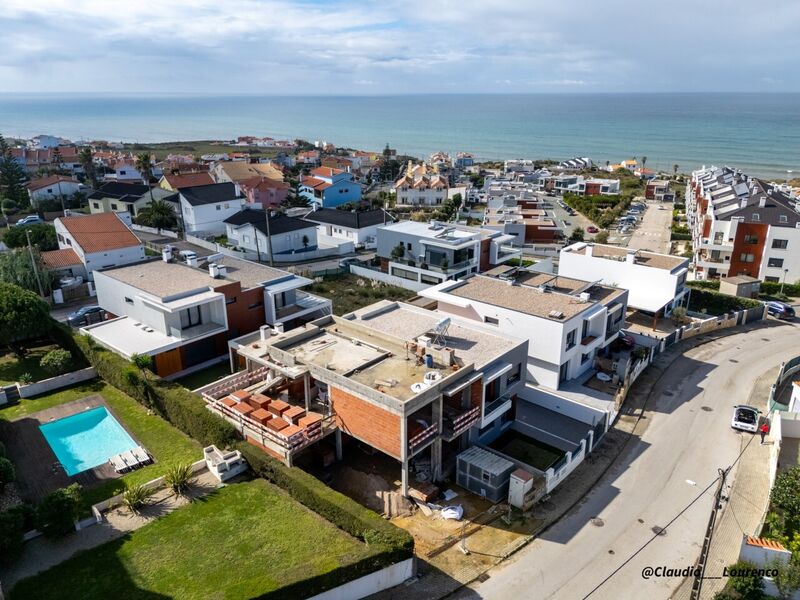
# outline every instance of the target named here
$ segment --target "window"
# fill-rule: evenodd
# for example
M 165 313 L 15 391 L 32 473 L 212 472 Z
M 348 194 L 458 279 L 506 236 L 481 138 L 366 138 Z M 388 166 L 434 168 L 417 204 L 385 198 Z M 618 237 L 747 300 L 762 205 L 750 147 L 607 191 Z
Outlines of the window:
M 751 221 L 760 221 L 760 217 L 759 213 L 754 213 L 753 212 Z
M 484 322 L 490 324 L 495 325 L 499 325 L 499 319 L 492 317 L 485 316 L 484 318 Z
M 410 251 L 412 250 L 412 245 L 409 241 L 409 243 L 407 243 L 407 250 Z
M 186 329 L 198 325 L 202 323 L 201 311 L 199 305 L 180 311 L 181 330 Z
M 772 246 L 770 246 L 774 249 L 787 249 L 788 244 L 788 240 L 782 239 L 774 239 L 772 242 Z
M 750 234 L 748 234 L 744 236 L 744 240 L 743 240 L 745 244 L 757 244 L 758 242 L 758 237 L 754 235 Z
M 782 223 L 788 223 L 788 216 L 786 215 L 780 215 L 779 218 L 779 222 Z
M 225 303 L 227 305 L 233 304 L 237 302 L 237 297 L 232 297 L 230 298 L 226 298 Z
M 584 320 L 582 325 L 582 329 L 581 338 L 583 339 L 587 337 L 588 332 L 589 322 L 588 320 Z
M 522 364 L 518 363 L 513 366 L 507 377 L 506 385 L 509 386 L 515 383 L 520 380 L 521 372 L 521 365 Z
M 93 202 L 93 208 L 98 209 L 100 209 L 100 204 L 97 202 Z
M 126 175 L 126 171 L 124 170 L 122 170 L 118 172 L 120 173 L 118 174 L 122 175 Z
M 754 254 L 742 253 L 740 256 L 740 260 L 741 262 L 750 263 L 754 262 Z
M 392 275 L 406 279 L 414 281 L 418 281 L 417 274 L 416 272 L 400 268 L 394 267 L 392 270 Z
M 577 330 L 571 330 L 567 335 L 566 341 L 568 350 L 574 347 L 575 346 L 575 342 L 576 334 Z
M 589 361 L 590 357 L 591 359 L 591 351 L 590 353 L 586 353 L 581 355 L 581 364 L 584 364 Z
M 766 266 L 771 267 L 778 268 L 782 267 L 784 263 L 784 259 L 780 258 L 769 258 L 768 261 L 768 265 Z
M 133 299 L 132 299 L 129 297 L 124 297 L 124 301 L 129 304 L 133 305 L 134 303 Z
M 118 211 L 118 205 L 114 203 L 111 204 L 111 209 L 116 211 L 117 209 Z
M 216 205 L 216 207 L 215 207 L 217 211 L 220 211 L 221 210 L 221 206 L 220 205 Z
M 229 209 L 230 206 L 229 203 L 225 203 L 224 206 L 225 209 Z
M 763 278 L 765 279 L 764 280 L 768 282 L 773 282 L 778 283 L 780 280 L 780 278 L 776 276 L 767 276 Z
M 435 285 L 441 283 L 441 280 L 435 277 L 429 275 L 423 274 L 421 274 L 420 279 L 421 282 L 426 284 Z

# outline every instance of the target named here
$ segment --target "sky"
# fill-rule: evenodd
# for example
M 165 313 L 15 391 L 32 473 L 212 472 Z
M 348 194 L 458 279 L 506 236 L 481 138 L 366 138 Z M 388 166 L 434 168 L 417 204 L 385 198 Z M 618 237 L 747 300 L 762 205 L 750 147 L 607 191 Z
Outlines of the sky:
M 487 0 L 382 0 L 378 2 L 341 0 L 2 0 L 0 14 L 0 93 L 141 93 L 327 95 L 360 95 L 426 93 L 637 92 L 688 91 L 800 92 L 800 1 L 770 0 L 757 3 L 740 0 L 541 0 L 498 2 Z

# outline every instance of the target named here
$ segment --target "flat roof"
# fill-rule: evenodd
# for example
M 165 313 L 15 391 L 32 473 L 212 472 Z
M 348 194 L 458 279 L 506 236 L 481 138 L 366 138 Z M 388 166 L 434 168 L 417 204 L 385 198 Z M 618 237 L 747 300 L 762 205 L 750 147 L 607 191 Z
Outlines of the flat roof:
M 166 335 L 151 327 L 147 327 L 130 317 L 125 316 L 82 328 L 102 345 L 112 349 L 127 357 L 139 354 L 154 355 L 198 340 L 218 333 L 225 330 L 225 326 L 214 323 L 203 323 L 195 328 L 197 335 L 187 339 Z
M 453 286 L 442 290 L 443 293 L 516 311 L 534 316 L 562 322 L 595 307 L 598 301 L 590 297 L 590 301 L 582 302 L 575 291 L 574 295 L 557 291 L 544 291 L 540 288 L 529 284 L 514 284 L 513 280 L 503 280 L 477 275 L 458 282 Z M 580 281 L 566 278 L 555 278 L 562 280 L 562 285 L 571 286 L 571 281 Z M 613 288 L 605 288 L 619 295 L 624 294 L 624 290 L 617 290 Z M 554 312 L 563 313 L 563 318 L 556 318 L 550 315 Z M 595 285 L 593 289 L 607 287 Z M 604 301 L 612 294 L 606 294 Z M 590 282 L 580 282 L 587 286 Z
M 251 289 L 264 283 L 286 277 L 293 277 L 291 273 L 255 263 L 226 256 L 213 260 L 217 265 L 226 265 L 227 271 L 225 278 L 214 278 L 210 276 L 206 262 L 197 267 L 192 267 L 182 262 L 173 261 L 168 263 L 159 259 L 101 271 L 102 274 L 137 288 L 142 291 L 162 299 L 205 287 L 219 287 L 228 283 L 239 281 L 243 289 Z
M 671 271 L 684 263 L 688 263 L 688 259 L 684 258 L 642 250 L 637 250 L 634 254 L 634 264 L 667 270 Z M 592 247 L 592 256 L 611 260 L 615 260 L 619 262 L 624 261 L 629 253 L 629 249 L 619 247 L 600 244 L 586 244 L 585 247 L 577 249 L 576 253 L 588 255 L 588 248 Z
M 445 242 L 454 242 L 465 241 L 476 235 L 480 236 L 487 233 L 496 233 L 473 227 L 457 226 L 452 224 L 440 223 L 436 224 L 436 229 L 428 222 L 401 221 L 396 223 L 388 225 L 382 228 L 383 230 L 406 233 L 429 239 L 435 239 Z M 446 230 L 448 235 L 443 235 Z

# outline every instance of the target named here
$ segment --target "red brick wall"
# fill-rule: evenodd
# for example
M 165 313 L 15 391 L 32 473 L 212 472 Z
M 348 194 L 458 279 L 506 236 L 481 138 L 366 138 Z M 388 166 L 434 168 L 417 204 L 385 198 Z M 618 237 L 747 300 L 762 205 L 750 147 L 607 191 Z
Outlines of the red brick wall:
M 656 186 L 653 184 L 648 184 L 646 188 L 646 199 L 654 199 L 655 197 L 655 190 Z
M 372 446 L 400 460 L 401 436 L 401 417 L 384 410 L 333 386 L 329 386 L 332 407 L 336 417 L 337 424 L 344 432 L 352 435 L 368 443 Z
M 380 260 L 380 270 L 385 273 L 388 273 L 389 269 L 389 261 L 387 258 L 381 257 Z
M 557 230 L 553 228 L 540 229 L 538 225 L 528 224 L 525 227 L 525 243 L 552 243 L 556 238 Z
M 731 258 L 729 272 L 729 276 L 735 276 L 740 274 L 744 274 L 757 277 L 758 275 L 768 232 L 768 225 L 764 224 L 744 223 L 740 223 L 737 228 Z M 757 244 L 746 244 L 743 239 L 748 235 L 752 235 L 758 238 Z M 754 254 L 754 261 L 750 263 L 741 261 L 741 254 Z
M 481 378 L 471 384 L 471 406 L 473 407 L 480 406 L 482 400 L 483 390 L 483 383 Z

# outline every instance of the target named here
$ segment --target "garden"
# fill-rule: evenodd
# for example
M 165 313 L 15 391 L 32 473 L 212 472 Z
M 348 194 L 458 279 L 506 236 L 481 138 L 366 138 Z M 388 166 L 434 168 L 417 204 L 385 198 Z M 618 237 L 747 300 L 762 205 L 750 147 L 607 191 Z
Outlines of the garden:
M 413 297 L 415 293 L 404 288 L 389 285 L 347 273 L 347 274 L 326 276 L 309 287 L 310 292 L 332 300 L 334 314 L 341 316 L 387 298 L 392 298 L 400 301 L 407 300 Z

